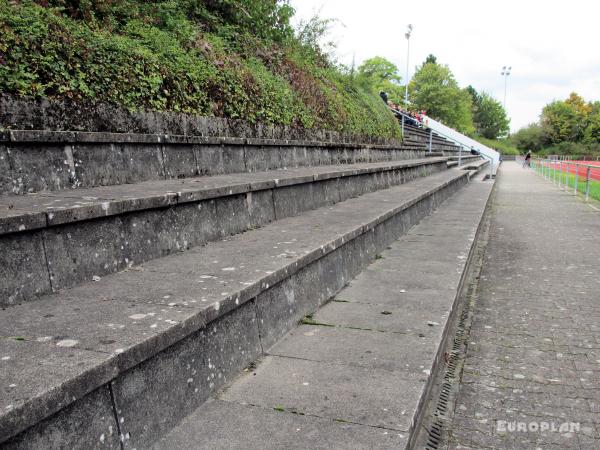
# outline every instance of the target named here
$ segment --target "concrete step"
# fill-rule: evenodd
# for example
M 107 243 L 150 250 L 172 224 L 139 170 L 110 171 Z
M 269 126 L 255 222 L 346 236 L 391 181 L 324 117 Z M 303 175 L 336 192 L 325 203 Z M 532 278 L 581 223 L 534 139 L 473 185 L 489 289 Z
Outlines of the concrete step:
M 426 148 L 421 144 L 403 146 L 397 145 L 381 145 L 337 140 L 319 141 L 246 138 L 189 136 L 183 135 L 82 132 L 25 130 L 12 130 L 0 136 L 0 194 L 21 194 L 43 191 L 71 190 L 75 188 L 125 184 L 156 180 L 188 178 L 200 175 L 213 175 L 310 166 L 405 160 L 422 157 Z
M 474 158 L 470 158 L 466 160 L 466 161 L 462 166 L 461 168 L 465 170 L 479 170 L 479 171 L 488 166 L 489 166 L 489 160 L 487 159 L 480 158 L 478 159 Z
M 418 142 L 423 143 L 429 143 L 430 137 L 430 131 L 427 129 L 416 127 L 409 125 L 405 125 L 405 138 L 410 141 Z M 442 147 L 450 151 L 454 150 L 458 150 L 458 146 L 452 142 L 434 132 L 431 135 L 431 139 L 432 143 L 437 144 Z
M 164 257 L 116 274 L 30 302 L 8 308 L 0 313 L 0 441 L 5 448 L 93 448 L 100 447 L 147 448 L 286 334 L 301 319 L 338 292 L 381 251 L 468 182 L 468 171 L 446 171 L 430 176 L 273 222 L 263 227 L 178 254 Z
M 73 190 L 50 193 L 0 197 L 0 306 L 10 306 L 123 270 L 130 269 L 143 262 L 192 248 L 223 237 L 265 225 L 270 222 L 391 186 L 446 169 L 446 158 L 427 158 L 415 160 L 298 168 L 294 169 L 146 182 L 136 184 Z
M 447 158 L 451 161 L 461 161 L 461 165 L 481 160 L 481 157 L 478 155 L 474 155 L 463 151 L 461 155 L 457 154 L 446 154 Z
M 383 251 L 380 256 L 327 303 L 272 347 L 232 383 L 187 417 L 154 446 L 153 450 L 206 448 L 215 449 L 246 448 L 254 449 L 305 448 L 343 449 L 348 448 L 412 448 L 436 370 L 444 364 L 443 350 L 448 328 L 454 317 L 489 196 L 493 185 L 485 182 L 472 182 Z

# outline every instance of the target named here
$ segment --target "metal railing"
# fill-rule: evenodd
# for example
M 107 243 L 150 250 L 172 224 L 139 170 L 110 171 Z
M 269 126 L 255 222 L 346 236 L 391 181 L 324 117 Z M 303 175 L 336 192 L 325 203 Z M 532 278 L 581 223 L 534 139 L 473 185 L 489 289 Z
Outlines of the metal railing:
M 467 150 L 470 155 L 472 150 L 472 149 L 467 147 L 464 143 L 450 136 L 439 130 L 435 130 L 435 133 L 440 136 L 453 143 L 459 147 L 458 155 L 459 159 L 458 162 L 459 168 L 462 164 L 462 157 L 463 149 Z M 490 180 L 492 180 L 494 176 L 495 168 L 495 161 L 494 157 L 481 152 L 482 151 L 475 150 L 477 155 L 486 159 L 489 160 L 490 172 Z M 433 128 L 429 128 L 431 133 L 432 129 Z
M 439 123 L 434 121 L 426 116 L 423 116 L 424 120 L 421 124 L 423 128 L 429 129 L 429 152 L 432 152 L 432 141 L 433 133 L 449 141 L 458 147 L 458 165 L 461 166 L 463 149 L 466 149 L 470 153 L 474 150 L 475 154 L 488 160 L 489 160 L 490 170 L 490 179 L 493 179 L 495 166 L 498 165 L 499 153 L 486 147 L 490 151 L 482 152 L 480 147 L 485 147 L 483 145 L 461 134 L 455 130 L 445 127 L 456 135 L 461 137 L 461 140 L 444 132 L 437 128 L 435 130 L 432 126 L 428 126 L 428 124 Z M 402 117 L 404 123 L 405 118 L 411 121 L 418 121 L 413 117 L 401 111 L 388 106 L 392 112 Z M 465 142 L 472 142 L 479 146 L 475 149 L 473 144 L 469 148 Z
M 537 158 L 531 160 L 531 167 L 545 179 L 553 182 L 560 188 L 568 192 L 571 188 L 574 195 L 579 193 L 583 194 L 586 202 L 589 201 L 591 181 L 597 176 L 600 176 L 600 165 L 585 164 L 574 161 L 566 161 L 555 159 L 545 159 Z M 585 189 L 579 189 L 580 179 L 584 173 L 585 181 Z M 573 180 L 570 184 L 570 175 L 573 175 Z
M 587 161 L 600 161 L 600 156 L 587 155 L 583 154 L 577 155 L 560 155 L 556 154 L 554 155 L 548 155 L 544 158 L 546 159 L 560 161 L 574 161 L 578 160 Z

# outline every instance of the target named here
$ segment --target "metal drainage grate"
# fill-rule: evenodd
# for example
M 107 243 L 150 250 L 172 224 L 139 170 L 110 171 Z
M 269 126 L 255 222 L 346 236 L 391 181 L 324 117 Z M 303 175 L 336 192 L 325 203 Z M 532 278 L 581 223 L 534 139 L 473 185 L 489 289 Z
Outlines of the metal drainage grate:
M 472 313 L 477 293 L 479 272 L 475 279 L 469 286 L 466 297 L 466 301 L 457 323 L 454 337 L 450 349 L 445 355 L 445 366 L 439 389 L 432 414 L 426 437 L 425 450 L 438 450 L 444 442 L 444 431 L 451 418 L 453 401 L 458 390 L 463 363 L 466 352 L 467 342 L 470 332 Z
M 439 361 L 433 389 L 429 396 L 420 428 L 410 448 L 423 448 L 427 450 L 437 450 L 447 446 L 454 412 L 454 406 L 459 389 L 473 318 L 473 313 L 479 292 L 479 283 L 489 232 L 490 217 L 489 213 L 485 213 L 482 224 L 481 233 L 478 237 L 474 254 L 469 266 L 465 288 L 457 303 L 457 314 L 452 320 L 444 350 L 443 361 Z

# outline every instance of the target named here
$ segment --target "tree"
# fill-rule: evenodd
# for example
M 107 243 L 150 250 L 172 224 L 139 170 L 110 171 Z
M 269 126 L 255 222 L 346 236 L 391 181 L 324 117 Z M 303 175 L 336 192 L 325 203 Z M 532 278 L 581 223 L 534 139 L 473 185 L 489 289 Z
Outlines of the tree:
M 584 134 L 584 142 L 587 144 L 591 144 L 600 143 L 600 102 L 598 101 L 593 104 L 590 104 L 591 108 L 590 113 L 588 117 L 587 124 Z
M 566 100 L 555 100 L 545 106 L 542 111 L 539 122 L 523 128 L 511 136 L 511 140 L 521 149 L 537 151 L 544 150 L 559 154 L 584 154 L 588 152 L 594 153 L 600 151 L 600 102 L 587 102 L 574 91 Z
M 387 93 L 390 100 L 395 103 L 402 103 L 404 93 L 400 84 L 401 78 L 398 72 L 397 66 L 385 58 L 378 55 L 363 62 L 358 68 L 358 78 L 360 82 L 378 92 L 383 91 Z
M 533 123 L 520 129 L 510 137 L 510 140 L 519 150 L 532 151 L 538 152 L 541 148 L 549 143 L 549 139 L 544 130 L 539 123 Z
M 389 81 L 394 83 L 398 83 L 402 80 L 398 73 L 398 67 L 384 57 L 376 56 L 365 61 L 359 66 L 358 71 L 359 75 L 374 81 L 376 83 L 380 83 L 385 81 Z
M 474 113 L 480 100 L 480 95 L 477 91 L 473 86 L 469 85 L 465 89 L 470 95 L 472 99 L 473 107 L 473 108 Z
M 589 117 L 592 111 L 592 104 L 586 104 L 582 97 L 574 92 L 564 101 L 556 100 L 547 105 L 543 108 L 540 120 L 541 124 L 553 143 L 570 142 L 578 142 L 582 141 L 585 135 L 588 124 Z
M 543 108 L 540 121 L 542 126 L 549 137 L 552 143 L 556 144 L 561 142 L 570 141 L 574 142 L 580 140 L 583 131 L 579 125 L 576 111 L 572 106 L 563 101 L 553 101 Z
M 418 68 L 409 85 L 410 98 L 412 106 L 419 110 L 425 110 L 428 115 L 463 133 L 470 133 L 474 131 L 472 115 L 472 100 L 467 90 L 460 89 L 453 75 L 448 66 L 430 62 L 426 62 Z
M 471 85 L 466 88 L 472 99 L 472 109 L 474 126 L 477 134 L 489 139 L 496 139 L 506 134 L 509 130 L 509 120 L 503 107 L 500 103 L 490 95 L 484 92 L 478 93 Z
M 425 64 L 429 63 L 436 64 L 437 64 L 437 59 L 433 54 L 429 54 L 426 59 L 424 63 Z

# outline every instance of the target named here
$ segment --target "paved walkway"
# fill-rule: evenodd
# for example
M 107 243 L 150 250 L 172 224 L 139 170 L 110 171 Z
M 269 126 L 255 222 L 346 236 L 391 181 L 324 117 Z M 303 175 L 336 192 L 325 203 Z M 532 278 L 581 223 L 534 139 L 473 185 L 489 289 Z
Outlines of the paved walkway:
M 600 214 L 529 170 L 524 170 L 515 163 L 504 163 L 497 180 L 497 194 L 493 205 L 490 235 L 464 370 L 450 440 L 450 449 L 481 448 L 549 449 L 556 448 L 600 449 Z

